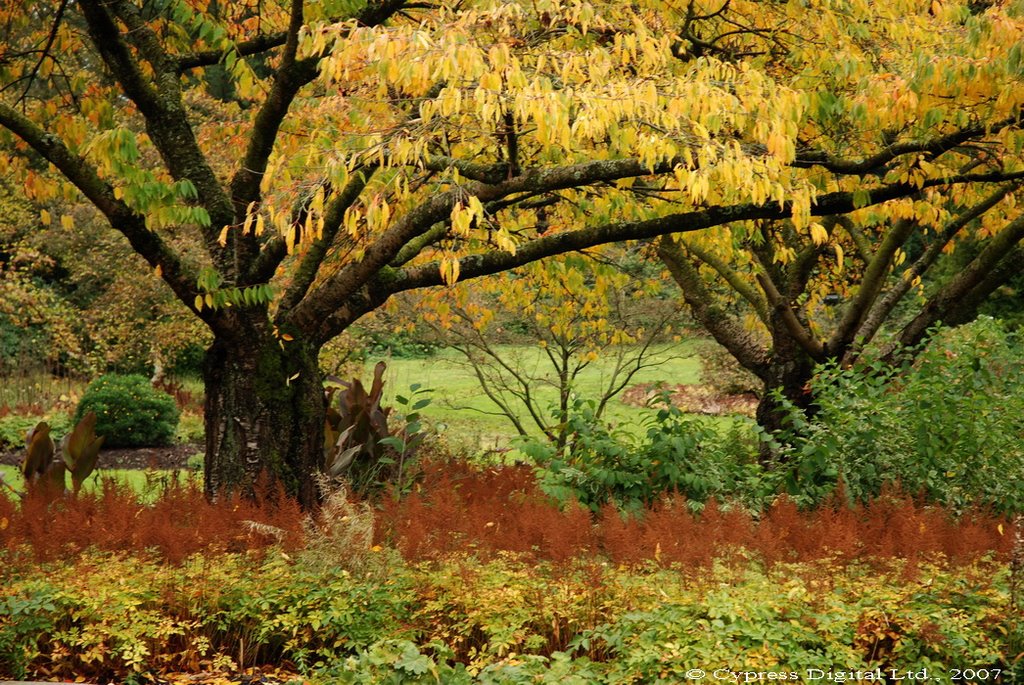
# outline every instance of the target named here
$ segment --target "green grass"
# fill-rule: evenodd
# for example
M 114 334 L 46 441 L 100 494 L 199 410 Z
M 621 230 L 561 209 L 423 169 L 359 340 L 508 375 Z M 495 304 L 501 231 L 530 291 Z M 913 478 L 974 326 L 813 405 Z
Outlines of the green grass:
M 432 403 L 421 413 L 436 426 L 443 426 L 445 433 L 455 440 L 475 448 L 498 449 L 506 447 L 516 432 L 511 422 L 503 416 L 495 415 L 497 408 L 481 389 L 472 369 L 459 352 L 446 348 L 433 357 L 422 359 L 385 359 L 387 365 L 384 405 L 393 404 L 396 394 L 406 394 L 413 382 L 432 389 Z M 699 340 L 688 340 L 677 344 L 658 346 L 657 357 L 664 363 L 639 371 L 629 385 L 646 383 L 687 384 L 700 382 L 701 363 L 696 351 Z M 607 384 L 612 370 L 613 359 L 599 358 L 583 371 L 577 380 L 576 395 L 583 399 L 596 399 Z M 499 346 L 500 350 L 536 376 L 551 375 L 550 366 L 542 349 L 534 346 Z M 637 425 L 650 410 L 623 404 L 618 397 L 610 401 L 604 418 L 613 424 L 628 427 Z M 540 407 L 549 408 L 557 401 L 557 389 L 553 384 L 535 383 L 533 389 Z M 714 420 L 724 426 L 732 426 L 740 418 L 722 417 Z M 370 379 L 372 367 L 379 359 L 368 360 L 365 380 Z M 517 409 L 521 417 L 527 414 L 520 404 Z M 527 429 L 539 433 L 532 422 Z
M 141 496 L 144 501 L 150 501 L 155 499 L 163 485 L 177 476 L 182 479 L 201 479 L 201 472 L 186 469 L 178 470 L 104 469 L 100 468 L 83 484 L 83 492 L 96 492 L 101 486 L 102 480 L 110 478 L 129 487 Z M 10 465 L 0 465 L 0 477 L 7 486 L 0 485 L 0 492 L 8 496 L 14 496 L 11 488 L 18 492 L 23 491 L 24 480 L 18 468 Z

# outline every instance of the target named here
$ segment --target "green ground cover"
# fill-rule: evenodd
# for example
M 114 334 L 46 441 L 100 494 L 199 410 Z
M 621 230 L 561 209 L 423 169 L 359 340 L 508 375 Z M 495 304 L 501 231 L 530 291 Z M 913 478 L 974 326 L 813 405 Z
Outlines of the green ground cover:
M 830 563 L 764 565 L 737 557 L 699 573 L 680 567 L 624 567 L 590 562 L 560 567 L 507 556 L 485 561 L 459 555 L 424 564 L 409 564 L 384 553 L 373 553 L 353 568 L 323 567 L 306 556 L 196 555 L 177 567 L 145 558 L 91 552 L 77 560 L 19 569 L 8 575 L 6 596 L 0 606 L 0 671 L 19 676 L 45 674 L 150 683 L 146 675 L 195 667 L 236 669 L 269 663 L 300 671 L 305 676 L 292 682 L 327 683 L 679 683 L 704 677 L 744 683 L 745 673 L 786 673 L 773 679 L 828 682 L 825 673 L 870 672 L 920 674 L 933 683 L 1011 681 L 1014 626 L 1009 615 L 1007 566 L 986 560 L 961 565 L 888 563 L 846 566 Z M 25 620 L 3 621 L 13 613 L 23 613 Z M 972 668 L 967 679 L 952 669 Z
M 145 500 L 157 497 L 164 484 L 175 478 L 184 479 L 195 479 L 201 483 L 202 471 L 189 469 L 175 470 L 106 469 L 101 467 L 83 484 L 83 492 L 94 493 L 100 490 L 103 479 L 112 479 L 127 486 Z M 0 477 L 6 485 L 18 492 L 22 492 L 24 488 L 24 480 L 18 467 L 9 465 L 0 465 Z M 14 493 L 8 487 L 0 486 L 0 491 L 10 495 Z

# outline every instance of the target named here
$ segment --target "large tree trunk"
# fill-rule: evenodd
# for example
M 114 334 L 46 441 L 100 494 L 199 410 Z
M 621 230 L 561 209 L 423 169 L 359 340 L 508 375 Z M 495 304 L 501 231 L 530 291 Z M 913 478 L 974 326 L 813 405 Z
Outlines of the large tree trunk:
M 217 336 L 207 352 L 204 369 L 206 446 L 205 467 L 205 489 L 210 498 L 226 492 L 241 492 L 252 496 L 262 479 L 281 486 L 307 509 L 316 503 L 318 494 L 313 476 L 322 467 L 325 408 L 322 380 L 317 363 L 317 348 L 300 340 L 285 341 L 277 339 L 267 321 L 241 322 L 226 335 Z
M 772 349 L 768 362 L 754 371 L 765 385 L 755 415 L 756 420 L 760 427 L 771 434 L 786 427 L 787 412 L 776 398 L 776 392 L 810 418 L 814 413 L 813 396 L 809 386 L 814 374 L 816 363 L 805 348 L 793 337 L 779 315 L 772 317 Z M 774 454 L 766 442 L 761 445 L 760 460 L 766 467 L 777 461 L 778 455 Z
M 808 386 L 813 376 L 814 366 L 805 358 L 800 359 L 774 359 L 764 372 L 764 389 L 755 414 L 757 422 L 764 429 L 771 432 L 784 428 L 786 413 L 775 397 L 775 392 L 779 391 L 784 398 L 808 415 L 812 413 L 813 396 Z

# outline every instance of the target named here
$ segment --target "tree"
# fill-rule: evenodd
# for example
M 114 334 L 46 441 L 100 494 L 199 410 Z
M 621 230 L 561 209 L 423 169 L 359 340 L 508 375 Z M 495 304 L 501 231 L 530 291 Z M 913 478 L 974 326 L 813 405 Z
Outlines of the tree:
M 880 354 L 886 359 L 915 350 L 935 324 L 960 324 L 973 318 L 987 297 L 1020 273 L 1023 255 L 1024 215 L 1017 206 L 1023 184 L 1013 181 L 993 187 L 964 186 L 954 189 L 924 189 L 909 196 L 842 215 L 822 216 L 804 232 L 787 219 L 734 222 L 701 235 L 661 238 L 657 251 L 680 287 L 693 315 L 741 365 L 757 375 L 765 386 L 756 418 L 768 430 L 778 429 L 782 420 L 774 390 L 799 408 L 813 408 L 809 382 L 817 364 L 831 360 L 850 366 L 888 325 L 891 330 Z M 999 91 L 987 91 L 978 67 L 1018 88 L 1023 74 L 1019 44 L 995 53 L 981 36 L 1022 38 L 1024 29 L 1019 11 L 1004 15 L 987 5 L 959 7 L 960 24 L 949 27 L 963 41 L 911 45 L 895 38 L 919 21 L 909 18 L 902 29 L 841 44 L 830 60 L 847 68 L 829 73 L 828 88 L 815 94 L 806 129 L 852 142 L 877 129 L 890 144 L 885 152 L 846 169 L 859 184 L 863 175 L 877 176 L 884 181 L 922 179 L 941 168 L 951 175 L 994 163 L 1005 169 L 1021 169 L 1019 132 L 1003 131 L 988 143 L 961 139 L 962 130 L 934 140 L 935 145 L 906 157 L 892 156 L 900 147 L 899 133 L 952 116 L 967 119 L 980 107 L 1017 116 L 1013 129 L 1019 128 L 1020 99 L 1002 100 Z M 965 242 L 972 248 L 971 258 L 941 269 L 943 257 Z M 871 89 L 889 88 L 894 105 L 869 111 Z M 865 82 L 863 63 L 870 57 L 885 64 Z M 842 173 L 844 165 L 823 163 L 823 167 Z M 928 14 L 954 10 L 948 3 Z
M 569 416 L 584 373 L 599 357 L 608 363 L 590 394 L 579 399 L 594 400 L 594 419 L 601 419 L 609 402 L 620 393 L 641 370 L 660 365 L 672 358 L 672 352 L 657 348 L 657 343 L 671 342 L 671 323 L 679 312 L 675 303 L 654 299 L 664 285 L 657 278 L 624 270 L 620 264 L 629 258 L 619 252 L 600 260 L 574 255 L 555 261 L 539 262 L 471 284 L 459 284 L 450 292 L 424 295 L 436 301 L 420 305 L 421 316 L 448 346 L 458 351 L 494 407 L 493 414 L 506 418 L 522 438 L 539 431 L 559 453 L 567 446 Z M 508 338 L 512 327 L 538 348 L 510 348 L 495 341 Z M 554 402 L 541 389 L 554 389 Z M 652 306 L 636 306 L 646 298 Z
M 825 218 L 819 239 L 799 236 L 786 221 L 724 227 L 715 234 L 687 239 L 662 238 L 658 253 L 680 287 L 694 317 L 743 366 L 764 383 L 756 419 L 769 431 L 783 427 L 776 392 L 798 408 L 810 409 L 813 401 L 809 383 L 817 365 L 830 360 L 851 366 L 889 322 L 891 330 L 880 356 L 887 358 L 916 351 L 930 329 L 939 323 L 958 324 L 972 319 L 986 296 L 1018 274 L 1021 254 L 1017 245 L 1024 236 L 1024 221 L 1012 198 L 1020 185 L 1016 183 L 996 187 L 988 196 L 973 199 L 946 195 L 944 207 L 910 200 L 888 204 L 882 209 Z M 986 244 L 962 269 L 946 272 L 946 279 L 923 282 L 958 239 L 968 239 L 987 235 Z
M 1019 22 L 1012 5 L 993 5 L 976 17 L 965 3 L 890 3 L 883 7 L 856 2 L 566 2 L 510 3 L 490 1 L 427 5 L 410 0 L 230 3 L 195 0 L 53 0 L 52 5 L 13 0 L 0 9 L 6 42 L 0 57 L 0 124 L 13 157 L 0 156 L 0 173 L 17 173 L 35 198 L 54 192 L 39 175 L 49 164 L 100 211 L 214 337 L 206 359 L 206 490 L 211 494 L 251 486 L 264 471 L 310 505 L 317 495 L 310 474 L 322 465 L 324 401 L 316 354 L 326 342 L 397 293 L 492 274 L 551 256 L 617 241 L 640 240 L 745 221 L 790 219 L 796 232 L 817 231 L 811 219 L 929 192 L 1019 179 L 1014 145 L 1020 141 Z M 857 78 L 856 127 L 821 126 L 828 93 Z M 940 91 L 934 98 L 910 97 L 913 75 L 927 72 L 930 51 L 948 55 L 946 35 L 969 37 L 962 62 L 944 62 L 923 85 Z M 942 162 L 950 149 L 990 149 L 984 163 L 966 171 Z M 894 104 L 905 114 L 903 127 L 875 126 L 878 106 Z M 200 256 L 183 255 L 167 238 L 190 232 L 204 249 Z

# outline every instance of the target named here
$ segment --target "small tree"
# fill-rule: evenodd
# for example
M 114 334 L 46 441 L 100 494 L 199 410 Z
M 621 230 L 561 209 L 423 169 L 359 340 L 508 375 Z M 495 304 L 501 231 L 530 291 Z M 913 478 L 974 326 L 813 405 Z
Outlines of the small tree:
M 661 287 L 659 279 L 626 272 L 612 262 L 581 255 L 533 265 L 437 296 L 423 308 L 425 321 L 431 324 L 448 346 L 459 351 L 499 415 L 509 420 L 520 437 L 539 431 L 560 451 L 567 443 L 569 414 L 583 373 L 599 359 L 604 362 L 594 395 L 586 398 L 595 402 L 594 419 L 601 419 L 610 401 L 624 390 L 638 372 L 670 360 L 674 352 L 657 343 L 673 343 L 672 327 L 679 310 L 671 301 L 663 300 L 660 307 L 656 296 Z M 537 346 L 510 348 L 499 340 L 526 339 Z M 554 391 L 554 400 L 542 391 L 546 388 Z M 647 307 L 636 306 L 646 300 Z

